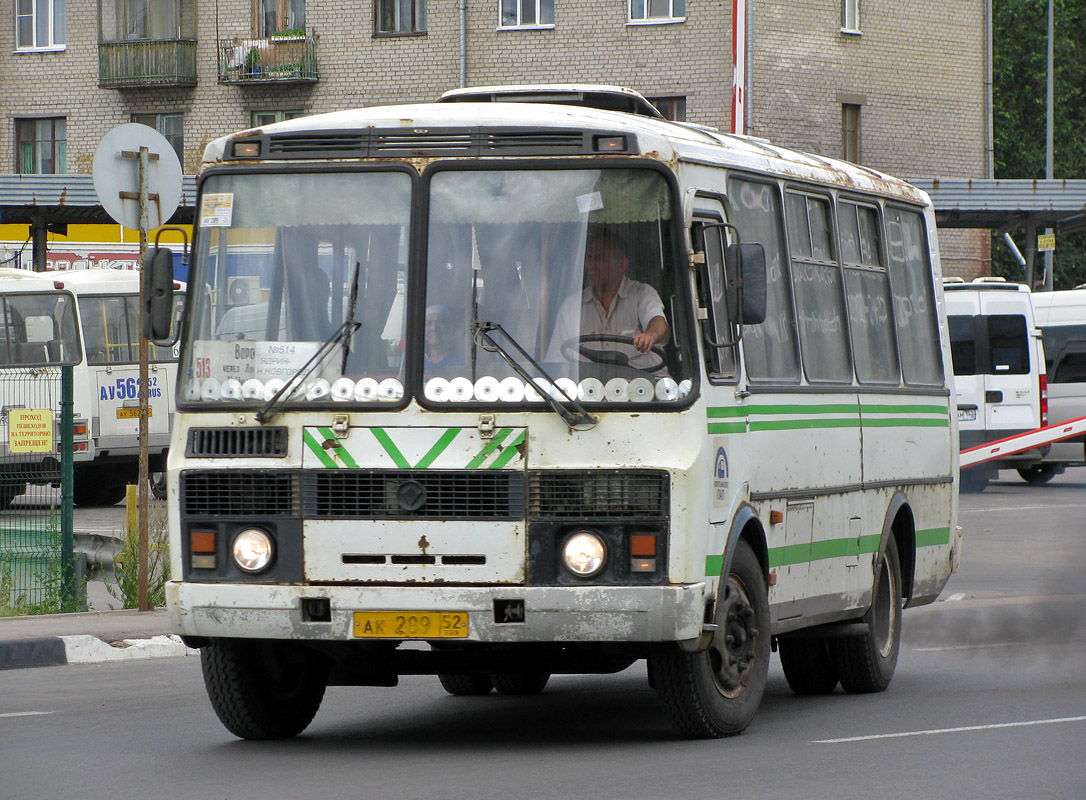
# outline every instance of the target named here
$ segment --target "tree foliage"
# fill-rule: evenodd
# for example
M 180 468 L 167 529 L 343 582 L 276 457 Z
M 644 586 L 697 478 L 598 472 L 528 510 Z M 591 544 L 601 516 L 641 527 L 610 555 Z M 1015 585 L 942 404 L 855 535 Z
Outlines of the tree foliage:
M 995 177 L 1007 179 L 1044 179 L 1046 170 L 1046 123 L 1048 0 L 993 0 L 993 132 Z M 1081 0 L 1054 0 L 1053 178 L 1059 179 L 1086 179 L 1086 3 Z M 1054 258 L 1054 288 L 1063 289 L 1086 283 L 1086 231 L 1059 236 Z M 1022 271 L 1000 239 L 993 239 L 993 273 L 1021 280 Z M 1019 247 L 1023 248 L 1024 231 L 1013 234 Z

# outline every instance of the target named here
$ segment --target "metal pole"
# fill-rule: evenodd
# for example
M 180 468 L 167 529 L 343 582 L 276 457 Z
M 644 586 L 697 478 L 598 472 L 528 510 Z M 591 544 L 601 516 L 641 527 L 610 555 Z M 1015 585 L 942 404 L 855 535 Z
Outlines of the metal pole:
M 1054 0 L 1049 0 L 1048 5 L 1047 77 L 1046 116 L 1046 180 L 1053 181 L 1053 173 L 1054 79 Z M 1053 250 L 1046 250 L 1044 261 L 1045 266 L 1044 289 L 1051 292 L 1054 284 L 1053 275 L 1053 266 L 1054 254 Z M 1045 233 L 1051 235 L 1053 228 L 1046 228 Z
M 140 273 L 139 352 L 139 384 L 138 389 L 139 411 L 139 440 L 137 498 L 138 516 L 138 607 L 139 611 L 151 611 L 148 594 L 148 543 L 149 503 L 148 490 L 149 475 L 148 464 L 149 455 L 148 444 L 148 399 L 149 353 L 148 340 L 143 336 L 144 324 L 144 303 L 146 275 L 142 269 Z M 139 147 L 139 228 L 140 260 L 142 264 L 148 247 L 149 214 L 148 210 L 149 148 Z
M 74 557 L 73 502 L 74 468 L 73 435 L 74 402 L 73 397 L 73 366 L 62 366 L 61 371 L 61 508 L 61 550 L 62 610 L 67 611 L 75 611 L 81 604 L 77 592 Z

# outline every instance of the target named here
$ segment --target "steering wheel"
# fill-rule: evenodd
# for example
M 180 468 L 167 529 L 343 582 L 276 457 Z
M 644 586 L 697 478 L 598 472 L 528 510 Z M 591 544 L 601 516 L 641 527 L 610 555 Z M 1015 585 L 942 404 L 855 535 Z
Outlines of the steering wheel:
M 578 354 L 591 361 L 597 363 L 626 367 L 650 374 L 654 373 L 664 367 L 666 362 L 666 355 L 662 345 L 654 345 L 649 352 L 656 357 L 656 361 L 643 366 L 633 366 L 627 353 L 613 350 L 602 350 L 586 347 L 586 343 L 607 342 L 617 343 L 634 347 L 634 340 L 632 336 L 603 333 L 591 333 L 572 337 L 564 341 L 560 348 L 562 355 L 570 361 L 578 360 L 574 356 Z

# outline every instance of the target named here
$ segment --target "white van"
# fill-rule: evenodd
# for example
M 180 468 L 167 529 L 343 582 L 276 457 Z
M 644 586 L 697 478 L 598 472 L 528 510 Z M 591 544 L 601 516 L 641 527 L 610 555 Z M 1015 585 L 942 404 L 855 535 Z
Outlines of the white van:
M 961 450 L 1042 427 L 1046 422 L 1046 372 L 1041 334 L 1036 326 L 1031 291 L 1024 285 L 988 277 L 968 283 L 960 279 L 947 279 L 944 284 L 953 362 Z M 1017 469 L 1027 481 L 1043 455 L 1041 450 L 1034 449 L 960 471 L 962 491 L 982 492 L 996 469 Z
M 1049 419 L 1051 425 L 1086 416 L 1086 287 L 1073 290 L 1035 293 L 1033 297 L 1037 323 L 1043 334 L 1048 383 Z M 1086 466 L 1086 436 L 1081 435 L 1052 444 L 1041 463 L 1034 467 L 1031 480 L 1035 482 L 1046 482 L 1069 466 Z

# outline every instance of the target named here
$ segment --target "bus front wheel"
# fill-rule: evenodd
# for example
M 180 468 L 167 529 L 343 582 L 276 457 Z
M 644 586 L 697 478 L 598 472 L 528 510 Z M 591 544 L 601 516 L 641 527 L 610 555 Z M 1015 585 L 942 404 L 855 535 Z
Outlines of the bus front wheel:
M 862 620 L 865 630 L 861 635 L 830 639 L 831 658 L 836 666 L 842 687 L 849 693 L 863 693 L 880 692 L 887 688 L 896 669 L 900 646 L 903 601 L 900 562 L 895 540 L 891 538 L 879 556 L 875 576 L 872 605 Z
M 498 693 L 505 695 L 523 696 L 540 694 L 544 689 L 549 681 L 550 673 L 497 673 L 489 676 Z
M 705 739 L 736 735 L 743 731 L 754 718 L 764 694 L 770 657 L 770 622 L 767 589 L 763 571 L 753 551 L 745 541 L 740 541 L 733 557 L 724 588 L 716 604 L 715 621 L 717 627 L 710 645 L 704 652 L 688 653 L 676 649 L 650 656 L 650 669 L 658 693 L 679 733 L 688 738 Z
M 321 704 L 327 684 L 328 664 L 320 656 L 296 645 L 262 640 L 216 639 L 201 648 L 201 662 L 206 690 L 216 715 L 229 731 L 240 738 L 258 740 L 281 739 L 296 736 L 310 724 Z

